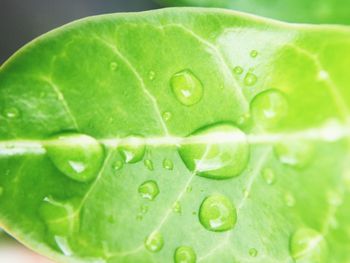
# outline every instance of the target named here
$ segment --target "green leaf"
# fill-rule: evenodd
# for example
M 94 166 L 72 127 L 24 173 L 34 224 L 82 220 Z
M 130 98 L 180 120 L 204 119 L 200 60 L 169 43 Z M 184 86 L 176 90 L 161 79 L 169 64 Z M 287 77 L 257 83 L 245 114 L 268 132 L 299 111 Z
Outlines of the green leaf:
M 289 25 L 229 11 L 201 9 L 166 9 L 138 14 L 115 14 L 85 19 L 49 33 L 23 48 L 0 68 L 0 187 L 0 224 L 5 230 L 32 249 L 58 261 L 70 262 L 204 262 L 349 262 L 350 232 L 349 106 L 350 31 L 348 27 Z
M 206 7 L 213 7 L 228 8 L 258 15 L 290 22 L 313 23 L 325 23 L 346 24 L 350 24 L 350 2 L 342 0 L 260 0 L 155 0 L 159 3 L 170 6 L 183 6 Z

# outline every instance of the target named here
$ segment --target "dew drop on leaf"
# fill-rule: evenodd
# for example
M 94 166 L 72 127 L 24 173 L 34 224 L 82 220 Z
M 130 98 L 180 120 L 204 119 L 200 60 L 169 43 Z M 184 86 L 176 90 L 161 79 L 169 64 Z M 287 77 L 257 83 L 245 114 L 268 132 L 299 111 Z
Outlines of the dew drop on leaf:
M 113 169 L 117 171 L 118 170 L 120 170 L 123 166 L 124 165 L 122 161 L 120 160 L 116 160 L 113 166 Z
M 279 91 L 275 89 L 269 89 L 255 96 L 251 103 L 251 111 L 252 117 L 255 123 L 259 126 L 266 128 L 275 128 L 287 114 L 288 108 L 288 104 L 286 99 L 284 95 Z
M 144 162 L 145 167 L 149 170 L 151 171 L 155 170 L 154 169 L 153 161 L 149 159 L 145 159 Z
M 238 66 L 236 66 L 233 70 L 234 74 L 239 75 L 241 75 L 244 71 L 242 67 Z
M 126 163 L 135 163 L 141 161 L 144 156 L 145 152 L 145 146 L 144 139 L 141 137 L 137 136 L 133 136 L 125 139 L 125 143 L 118 148 L 120 152 Z
M 189 70 L 184 70 L 174 74 L 171 78 L 170 83 L 173 93 L 178 101 L 182 104 L 186 106 L 191 106 L 199 102 L 203 95 L 203 88 L 202 84 L 198 78 Z
M 275 174 L 273 170 L 269 168 L 265 168 L 264 170 L 263 168 L 262 174 L 263 178 L 267 184 L 272 185 L 275 181 Z
M 156 231 L 149 235 L 145 240 L 144 244 L 147 250 L 151 252 L 157 252 L 161 250 L 164 245 L 164 241 L 163 237 L 161 233 Z
M 168 170 L 173 170 L 174 166 L 173 162 L 171 161 L 173 160 L 168 159 L 164 159 L 163 162 L 163 167 Z
M 148 79 L 152 81 L 153 80 L 154 80 L 156 75 L 154 71 L 150 71 L 148 77 L 150 78 Z
M 248 252 L 251 257 L 255 257 L 259 254 L 258 253 L 257 249 L 253 248 L 250 248 Z
M 192 247 L 186 246 L 179 246 L 175 251 L 174 258 L 174 262 L 177 263 L 195 263 L 196 261 L 196 255 Z
M 245 169 L 249 158 L 249 146 L 244 133 L 234 125 L 222 123 L 203 128 L 195 132 L 188 138 L 190 143 L 182 144 L 179 148 L 179 152 L 182 159 L 189 170 L 201 176 L 216 179 L 225 179 L 237 176 Z
M 118 69 L 118 65 L 117 62 L 111 62 L 110 64 L 110 68 L 112 71 L 116 71 Z
M 257 50 L 253 50 L 250 52 L 250 56 L 253 58 L 256 58 L 258 55 L 259 54 Z
M 181 213 L 182 210 L 181 205 L 179 201 L 176 201 L 173 205 L 172 210 L 173 208 L 173 212 L 177 213 Z
M 6 108 L 3 110 L 3 114 L 6 118 L 13 119 L 20 117 L 20 112 L 17 108 L 13 107 L 8 107 L 10 108 Z
M 248 72 L 245 77 L 244 80 L 244 84 L 247 86 L 253 86 L 258 80 L 258 78 L 254 73 Z
M 172 117 L 172 113 L 167 111 L 163 113 L 162 116 L 164 121 L 169 121 Z
M 312 159 L 314 153 L 314 149 L 311 143 L 310 143 L 303 141 L 290 141 L 281 143 L 275 145 L 274 150 L 275 153 L 280 162 L 286 165 L 287 165 L 298 168 L 304 168 Z
M 292 258 L 298 262 L 327 262 L 328 248 L 325 240 L 322 234 L 313 229 L 309 228 L 301 228 L 294 233 L 291 237 L 290 242 L 290 253 Z
M 159 189 L 158 185 L 155 181 L 151 180 L 147 181 L 146 181 L 139 186 L 138 191 L 142 198 L 150 200 L 154 200 L 159 193 Z
M 96 177 L 104 159 L 104 150 L 101 144 L 95 139 L 89 136 L 81 134 L 61 134 L 51 138 L 45 146 L 49 157 L 56 167 L 60 171 L 71 179 L 82 182 L 88 182 Z
M 226 196 L 215 194 L 217 195 L 212 195 L 204 199 L 200 207 L 199 212 L 199 218 L 200 222 L 207 230 L 216 232 L 227 231 L 231 229 L 235 226 L 237 218 L 236 209 L 230 200 Z

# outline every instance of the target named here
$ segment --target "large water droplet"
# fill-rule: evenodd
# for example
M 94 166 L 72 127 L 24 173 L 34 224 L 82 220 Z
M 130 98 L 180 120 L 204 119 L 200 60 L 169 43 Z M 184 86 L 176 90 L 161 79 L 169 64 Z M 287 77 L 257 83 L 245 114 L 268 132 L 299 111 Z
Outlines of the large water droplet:
M 163 162 L 163 167 L 168 170 L 173 170 L 174 166 L 173 162 L 171 161 L 173 160 L 168 159 L 164 159 Z
M 175 74 L 171 77 L 170 84 L 173 92 L 178 101 L 184 105 L 188 106 L 192 106 L 200 101 L 203 95 L 203 88 L 202 84 L 198 78 L 189 70 L 184 70 Z
M 81 134 L 63 134 L 51 138 L 46 145 L 46 149 L 49 157 L 58 169 L 68 177 L 77 181 L 84 182 L 90 181 L 96 177 L 104 159 L 104 149 L 97 140 L 89 136 Z
M 258 81 L 258 77 L 253 73 L 252 72 L 248 72 L 245 77 L 244 80 L 244 84 L 247 86 L 253 86 Z
M 50 197 L 45 197 L 43 202 L 39 208 L 39 214 L 45 223 L 48 231 L 49 236 L 55 241 L 58 247 L 64 254 L 69 256 L 73 254 L 69 244 L 69 237 L 73 235 L 78 228 L 79 224 L 79 220 L 78 205 L 79 201 L 78 199 L 74 199 L 66 201 L 58 201 Z
M 275 175 L 273 170 L 269 168 L 265 168 L 264 170 L 263 168 L 262 175 L 264 179 L 267 184 L 272 185 L 275 181 Z
M 252 100 L 251 105 L 251 114 L 253 119 L 258 126 L 265 128 L 274 128 L 278 126 L 283 118 L 287 115 L 288 108 L 288 104 L 286 99 L 284 95 L 279 91 L 274 89 L 270 89 L 263 92 L 259 94 Z
M 152 180 L 150 180 L 141 184 L 138 189 L 139 194 L 144 198 L 150 200 L 154 200 L 159 193 L 159 188 L 156 182 Z
M 142 137 L 136 136 L 132 136 L 125 139 L 125 143 L 118 148 L 126 163 L 135 163 L 141 161 L 144 156 L 145 152 L 145 145 L 144 140 Z
M 230 124 L 223 124 L 219 124 L 203 128 L 192 134 L 189 138 L 189 143 L 185 143 L 180 146 L 179 151 L 181 157 L 188 169 L 195 171 L 198 175 L 215 179 L 227 179 L 238 175 L 243 171 L 247 164 L 249 157 L 249 147 L 244 133 L 236 127 Z
M 234 206 L 230 200 L 226 197 L 222 195 L 213 195 L 208 197 L 204 199 L 199 210 L 199 216 L 200 222 L 207 230 L 219 232 L 224 231 L 228 231 L 234 227 L 237 219 L 236 210 Z
M 274 150 L 277 157 L 281 163 L 294 167 L 299 168 L 304 168 L 312 159 L 314 153 L 314 149 L 312 144 L 304 141 L 291 141 L 280 143 L 275 145 Z
M 327 262 L 328 248 L 325 240 L 323 236 L 318 232 L 312 229 L 308 228 L 303 228 L 296 231 L 292 236 L 290 240 L 290 251 L 292 258 L 298 262 L 314 262 L 316 263 Z
M 10 119 L 14 119 L 19 117 L 20 116 L 20 112 L 17 108 L 13 107 L 8 107 L 10 108 L 5 108 L 3 112 L 3 115 L 8 118 Z
M 195 263 L 196 261 L 196 255 L 192 247 L 186 246 L 180 246 L 175 250 L 174 259 L 175 263 Z
M 147 250 L 151 252 L 157 252 L 161 250 L 164 245 L 164 242 L 163 237 L 160 232 L 154 232 L 148 236 L 145 240 L 144 244 Z

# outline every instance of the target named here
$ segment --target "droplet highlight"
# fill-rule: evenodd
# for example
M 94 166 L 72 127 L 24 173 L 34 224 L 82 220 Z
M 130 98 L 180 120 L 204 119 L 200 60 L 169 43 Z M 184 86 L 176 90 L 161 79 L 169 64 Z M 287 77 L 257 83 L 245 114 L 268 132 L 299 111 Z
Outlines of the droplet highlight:
M 154 200 L 159 193 L 160 192 L 159 189 L 158 185 L 155 181 L 151 180 L 150 180 L 143 183 L 139 186 L 138 191 L 142 198 L 150 200 Z
M 79 134 L 61 134 L 51 138 L 45 146 L 48 155 L 50 159 L 59 171 L 60 171 L 68 177 L 79 182 L 86 182 L 90 181 L 96 177 L 104 159 L 104 150 L 101 144 L 95 139 L 87 135 Z
M 202 128 L 195 132 L 189 137 L 193 143 L 182 144 L 179 148 L 179 153 L 182 159 L 189 170 L 196 173 L 197 175 L 213 179 L 227 179 L 239 175 L 245 168 L 248 162 L 250 150 L 245 134 L 238 128 L 230 124 L 223 124 L 218 124 Z
M 17 108 L 13 107 L 8 107 L 3 110 L 3 114 L 6 118 L 11 119 L 15 119 L 19 117 L 20 117 L 20 112 Z
M 143 159 L 145 152 L 145 143 L 143 138 L 139 136 L 131 136 L 125 139 L 125 143 L 118 148 L 118 149 L 126 163 L 135 163 L 140 161 Z
M 195 263 L 196 261 L 196 255 L 192 247 L 186 246 L 179 246 L 175 251 L 174 255 L 174 259 L 175 263 Z
M 204 199 L 199 210 L 199 220 L 203 227 L 210 231 L 220 232 L 225 231 L 232 229 L 235 225 L 237 220 L 236 209 L 230 200 L 225 196 L 216 194 L 218 195 L 213 195 L 208 197 Z
M 200 101 L 203 95 L 203 88 L 202 84 L 198 78 L 189 70 L 184 70 L 174 74 L 171 78 L 170 83 L 173 93 L 178 101 L 182 104 L 186 106 L 190 106 L 194 105 Z

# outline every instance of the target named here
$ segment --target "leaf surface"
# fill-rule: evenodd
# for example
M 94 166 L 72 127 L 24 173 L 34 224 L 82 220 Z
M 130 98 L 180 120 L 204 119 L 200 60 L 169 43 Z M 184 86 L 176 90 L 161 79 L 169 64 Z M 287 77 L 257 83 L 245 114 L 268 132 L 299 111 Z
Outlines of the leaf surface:
M 39 38 L 22 49 L 0 68 L 0 187 L 0 221 L 2 227 L 30 248 L 60 262 L 179 262 L 185 258 L 189 262 L 348 262 L 350 258 L 349 203 L 349 106 L 350 31 L 348 27 L 288 25 L 228 11 L 191 9 L 168 9 L 137 14 L 116 14 L 90 18 L 65 26 Z

